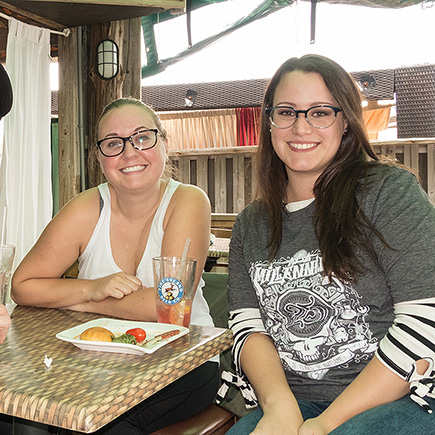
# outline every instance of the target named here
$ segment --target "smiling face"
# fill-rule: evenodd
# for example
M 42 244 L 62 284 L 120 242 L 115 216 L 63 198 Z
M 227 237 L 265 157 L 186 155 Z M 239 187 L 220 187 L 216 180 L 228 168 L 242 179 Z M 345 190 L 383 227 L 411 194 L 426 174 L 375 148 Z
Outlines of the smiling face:
M 341 111 L 339 112 L 335 121 L 332 125 L 324 129 L 320 129 L 313 127 L 308 123 L 303 114 L 299 114 L 298 118 L 293 126 L 283 129 L 279 129 L 271 125 L 271 139 L 274 150 L 280 159 L 285 165 L 289 181 L 289 185 L 303 179 L 305 183 L 309 182 L 312 188 L 316 180 L 330 162 L 339 148 L 347 124 Z M 307 73 L 297 70 L 284 74 L 275 92 L 273 100 L 273 106 L 290 106 L 297 110 L 306 110 L 311 107 L 324 104 L 339 107 L 338 103 L 327 88 L 321 75 L 317 73 Z
M 153 148 L 141 151 L 135 149 L 129 141 L 126 141 L 125 149 L 120 155 L 112 157 L 105 157 L 98 151 L 98 157 L 102 170 L 110 184 L 117 188 L 134 189 L 138 189 L 155 184 L 156 187 L 164 170 L 167 156 L 167 142 L 159 136 L 157 136 L 157 143 Z M 98 131 L 98 140 L 113 137 L 129 137 L 140 130 L 157 128 L 152 116 L 145 107 L 129 104 L 115 108 L 107 112 L 100 121 Z

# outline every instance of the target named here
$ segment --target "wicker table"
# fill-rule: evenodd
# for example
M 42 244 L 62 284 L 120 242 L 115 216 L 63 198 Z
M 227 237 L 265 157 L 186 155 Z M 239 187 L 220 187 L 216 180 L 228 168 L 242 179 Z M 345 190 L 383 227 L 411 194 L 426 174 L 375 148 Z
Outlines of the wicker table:
M 55 334 L 66 329 L 103 316 L 86 313 L 28 307 L 17 307 L 13 314 L 12 324 L 6 341 L 0 348 L 0 413 L 86 433 L 94 432 L 140 402 L 216 355 L 230 347 L 232 343 L 232 335 L 229 330 L 220 328 L 191 326 L 189 334 L 174 341 L 153 353 L 141 356 L 80 350 L 73 345 L 55 338 Z M 47 369 L 43 362 L 45 355 L 53 359 L 51 367 Z
M 210 245 L 208 255 L 208 257 L 212 257 L 217 258 L 224 257 L 228 258 L 229 254 L 229 250 L 230 238 L 215 238 L 214 243 Z
M 221 258 L 227 262 L 229 255 L 229 250 L 230 238 L 219 238 L 215 237 L 213 244 L 210 245 L 207 259 L 204 270 L 207 272 L 211 272 L 214 266 L 219 266 L 218 260 Z M 229 265 L 226 263 L 222 263 L 222 265 L 227 267 Z

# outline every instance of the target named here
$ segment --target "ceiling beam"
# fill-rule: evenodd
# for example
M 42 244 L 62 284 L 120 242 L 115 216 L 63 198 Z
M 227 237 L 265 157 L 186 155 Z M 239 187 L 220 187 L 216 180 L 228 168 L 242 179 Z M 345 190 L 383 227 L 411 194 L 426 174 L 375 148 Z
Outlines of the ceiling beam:
M 61 3 L 74 3 L 96 5 L 106 5 L 129 6 L 158 7 L 166 9 L 185 9 L 186 5 L 186 0 L 31 0 L 34 2 L 43 2 L 48 3 L 52 2 Z
M 22 16 L 35 22 L 43 26 L 43 27 L 47 27 L 56 30 L 62 31 L 65 27 L 64 25 L 42 17 L 30 12 L 26 11 L 11 4 L 0 0 L 0 6 L 7 9 L 12 12 Z

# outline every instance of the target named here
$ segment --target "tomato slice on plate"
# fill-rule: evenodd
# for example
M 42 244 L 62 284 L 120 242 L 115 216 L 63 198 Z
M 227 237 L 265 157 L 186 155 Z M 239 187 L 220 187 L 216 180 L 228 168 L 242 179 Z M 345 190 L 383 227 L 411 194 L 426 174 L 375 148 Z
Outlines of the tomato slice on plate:
M 137 341 L 137 342 L 141 342 L 145 340 L 146 338 L 146 331 L 141 328 L 134 328 L 127 331 L 125 332 L 135 337 Z

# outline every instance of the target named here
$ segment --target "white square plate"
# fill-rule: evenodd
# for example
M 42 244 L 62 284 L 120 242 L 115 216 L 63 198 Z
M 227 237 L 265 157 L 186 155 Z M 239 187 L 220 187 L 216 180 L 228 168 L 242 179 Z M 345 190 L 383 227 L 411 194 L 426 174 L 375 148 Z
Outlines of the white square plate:
M 85 350 L 108 352 L 125 353 L 139 355 L 152 353 L 166 344 L 175 340 L 189 332 L 188 328 L 176 325 L 160 323 L 123 320 L 104 318 L 100 318 L 82 324 L 56 334 L 56 338 L 69 342 L 78 347 Z M 144 329 L 146 333 L 146 340 L 149 340 L 160 334 L 178 329 L 179 333 L 168 338 L 161 340 L 149 348 L 146 348 L 139 345 L 111 342 L 104 342 L 80 340 L 81 333 L 87 329 L 96 326 L 104 327 L 109 330 L 116 336 L 123 334 L 129 329 L 138 327 Z

